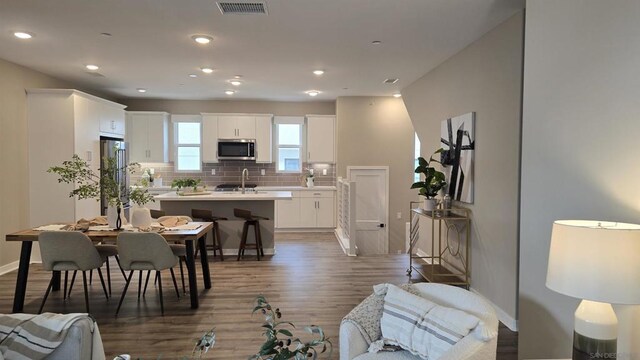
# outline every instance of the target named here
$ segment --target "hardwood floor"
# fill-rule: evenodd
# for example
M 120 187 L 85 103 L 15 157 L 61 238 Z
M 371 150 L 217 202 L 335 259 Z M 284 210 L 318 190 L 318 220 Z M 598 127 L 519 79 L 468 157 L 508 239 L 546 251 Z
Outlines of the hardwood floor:
M 348 257 L 344 255 L 332 234 L 278 233 L 276 237 L 277 254 L 257 262 L 253 256 L 237 263 L 233 257 L 226 257 L 223 263 L 217 257 L 211 264 L 213 288 L 207 291 L 201 290 L 200 309 L 191 310 L 188 295 L 177 299 L 168 272 L 163 277 L 165 316 L 161 316 L 157 289 L 151 285 L 145 297 L 137 301 L 137 281 L 131 285 L 119 316 L 113 316 L 124 284 L 123 276 L 117 271 L 112 271 L 113 297 L 106 302 L 98 280 L 94 279 L 90 296 L 92 314 L 97 320 L 108 359 L 123 353 L 146 359 L 174 359 L 190 355 L 196 339 L 214 326 L 218 341 L 205 359 L 245 359 L 258 350 L 263 340 L 260 327 L 263 319 L 257 314 L 252 317 L 251 312 L 256 295 L 263 293 L 273 305 L 281 309 L 284 320 L 294 322 L 299 328 L 311 324 L 322 326 L 335 345 L 332 359 L 338 359 L 338 334 L 340 319 L 372 292 L 372 285 L 385 282 L 400 284 L 408 281 L 405 274 L 407 263 L 406 255 Z M 40 265 L 35 264 L 31 266 L 24 312 L 37 312 L 49 279 L 50 274 L 42 271 Z M 71 299 L 64 303 L 61 292 L 51 294 L 44 309 L 48 312 L 84 312 L 84 301 L 81 283 L 76 283 Z M 498 359 L 517 359 L 517 335 L 501 326 L 498 349 Z M 0 276 L 0 312 L 6 313 L 11 311 L 16 272 Z M 201 279 L 197 286 L 203 288 Z M 113 263 L 112 270 L 118 267 Z

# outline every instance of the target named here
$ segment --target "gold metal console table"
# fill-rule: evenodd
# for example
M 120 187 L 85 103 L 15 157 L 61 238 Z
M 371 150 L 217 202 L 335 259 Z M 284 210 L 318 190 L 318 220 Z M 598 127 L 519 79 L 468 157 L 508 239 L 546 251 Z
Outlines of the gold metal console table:
M 410 230 L 409 267 L 406 274 L 410 277 L 414 270 L 429 282 L 463 286 L 468 289 L 470 285 L 470 269 L 469 265 L 470 253 L 471 222 L 469 209 L 455 207 L 447 210 L 437 209 L 430 211 L 414 207 L 417 202 L 412 202 Z M 426 248 L 420 253 L 417 253 L 418 249 L 420 216 L 431 220 L 431 235 Z M 427 254 L 423 252 L 428 251 L 430 246 L 431 252 Z

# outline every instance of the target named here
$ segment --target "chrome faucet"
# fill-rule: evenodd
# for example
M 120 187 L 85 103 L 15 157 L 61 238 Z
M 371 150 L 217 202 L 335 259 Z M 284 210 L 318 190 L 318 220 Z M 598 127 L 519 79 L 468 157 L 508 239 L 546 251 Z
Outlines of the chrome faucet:
M 246 180 L 249 180 L 249 175 L 247 167 L 242 170 L 241 181 L 241 188 L 242 194 L 244 194 L 246 193 L 245 186 L 245 173 L 246 175 Z

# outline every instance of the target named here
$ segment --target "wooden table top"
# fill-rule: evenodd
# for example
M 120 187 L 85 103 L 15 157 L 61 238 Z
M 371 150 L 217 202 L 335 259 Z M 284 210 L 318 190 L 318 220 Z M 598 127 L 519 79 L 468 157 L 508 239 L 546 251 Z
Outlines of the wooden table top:
M 162 236 L 168 241 L 181 241 L 196 240 L 212 229 L 213 223 L 211 222 L 192 222 L 189 224 L 202 224 L 198 229 L 192 230 L 166 231 L 159 233 Z M 6 241 L 38 241 L 38 235 L 43 232 L 31 229 L 27 229 L 6 235 Z M 121 231 L 86 231 L 83 233 L 93 240 L 98 242 L 110 240 L 115 240 Z

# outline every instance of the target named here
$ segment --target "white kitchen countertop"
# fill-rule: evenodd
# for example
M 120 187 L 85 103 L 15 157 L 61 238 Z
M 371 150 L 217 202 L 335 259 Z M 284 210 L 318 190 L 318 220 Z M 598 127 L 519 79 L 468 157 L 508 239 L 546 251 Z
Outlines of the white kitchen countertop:
M 171 192 L 155 196 L 154 199 L 160 201 L 248 201 L 255 200 L 259 201 L 272 200 L 285 200 L 292 199 L 292 193 L 289 191 L 266 191 L 262 191 L 252 192 L 248 192 L 244 194 L 240 192 L 216 192 L 212 190 L 210 194 L 200 195 L 191 195 L 187 196 L 179 195 L 174 192 Z
M 300 186 L 259 186 L 255 188 L 259 191 L 320 191 L 324 190 L 329 191 L 336 191 L 336 186 L 315 186 L 311 188 Z

